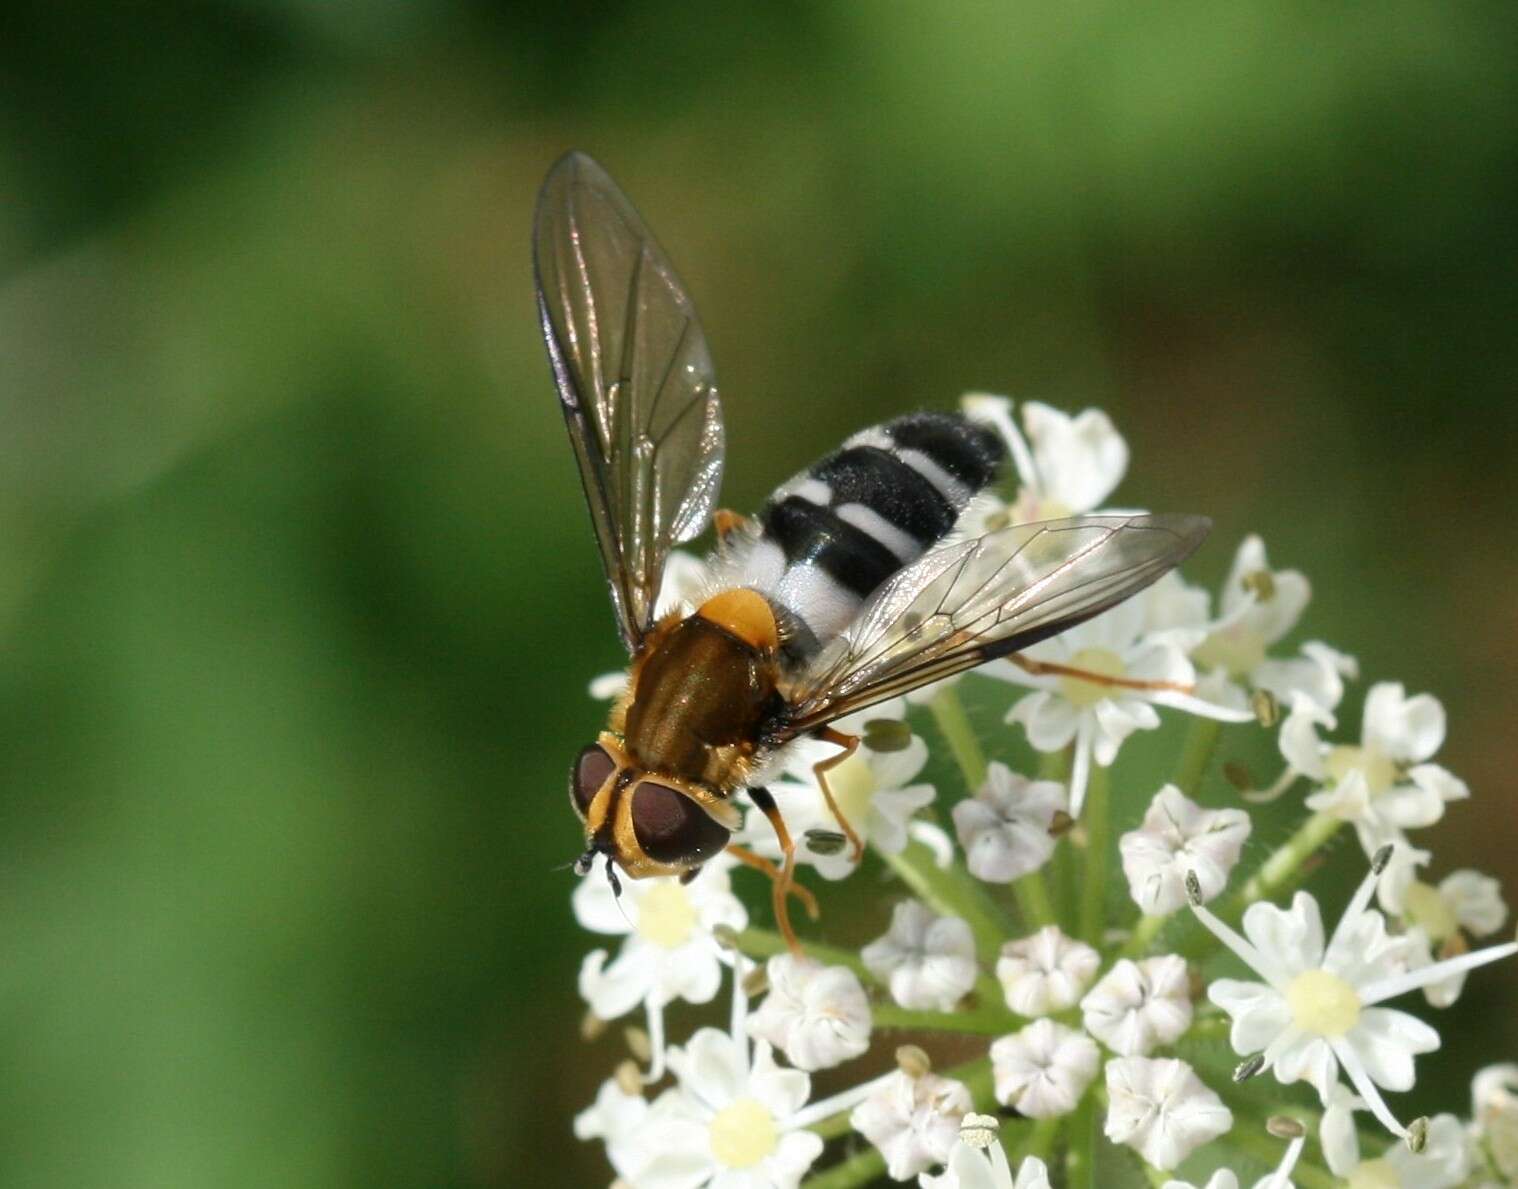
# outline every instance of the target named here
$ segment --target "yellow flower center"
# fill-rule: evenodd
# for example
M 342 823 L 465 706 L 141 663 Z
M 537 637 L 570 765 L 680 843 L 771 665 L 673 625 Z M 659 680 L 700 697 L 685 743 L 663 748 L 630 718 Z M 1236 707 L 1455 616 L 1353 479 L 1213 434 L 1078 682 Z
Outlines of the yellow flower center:
M 1402 1182 L 1394 1166 L 1384 1159 L 1377 1159 L 1359 1164 L 1350 1174 L 1348 1180 L 1349 1189 L 1401 1189 Z
M 1406 916 L 1414 923 L 1422 927 L 1432 943 L 1436 945 L 1456 935 L 1459 929 L 1459 923 L 1451 907 L 1437 889 L 1421 881 L 1414 880 L 1405 893 L 1405 904 Z
M 1325 970 L 1309 970 L 1295 977 L 1287 987 L 1286 997 L 1295 1025 L 1303 1030 L 1325 1037 L 1341 1036 L 1353 1029 L 1358 1021 L 1362 1004 L 1354 987 L 1343 979 Z
M 674 949 L 684 944 L 695 930 L 698 918 L 696 910 L 685 887 L 673 880 L 656 884 L 643 894 L 638 904 L 637 935 L 653 944 L 668 949 Z
M 1364 776 L 1371 794 L 1376 795 L 1390 788 L 1396 783 L 1398 772 L 1394 762 L 1374 749 L 1343 745 L 1333 748 L 1326 760 L 1327 770 L 1335 781 L 1340 781 L 1352 770 L 1359 769 Z
M 773 1115 L 754 1098 L 741 1098 L 713 1118 L 709 1131 L 711 1150 L 716 1160 L 729 1168 L 740 1169 L 755 1165 L 774 1152 L 778 1145 L 779 1133 Z
M 1263 662 L 1266 652 L 1266 641 L 1258 632 L 1247 630 L 1239 625 L 1225 631 L 1209 635 L 1192 656 L 1200 668 L 1209 669 L 1221 667 L 1233 678 L 1243 678 Z
M 862 837 L 866 837 L 872 799 L 877 789 L 874 774 L 864 756 L 857 751 L 835 767 L 828 770 L 825 778 L 842 815 Z
M 1067 663 L 1071 667 L 1110 677 L 1122 677 L 1125 672 L 1123 662 L 1117 654 L 1105 648 L 1087 648 L 1076 653 Z M 1059 693 L 1069 702 L 1078 707 L 1089 707 L 1109 697 L 1113 687 L 1077 677 L 1062 677 L 1059 684 Z

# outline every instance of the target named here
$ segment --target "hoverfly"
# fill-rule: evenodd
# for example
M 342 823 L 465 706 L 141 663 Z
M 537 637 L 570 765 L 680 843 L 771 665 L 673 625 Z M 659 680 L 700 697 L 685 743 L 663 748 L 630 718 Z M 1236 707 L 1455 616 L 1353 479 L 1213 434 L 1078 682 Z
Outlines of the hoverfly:
M 621 190 L 591 157 L 570 152 L 550 169 L 537 200 L 534 250 L 539 318 L 629 664 L 628 683 L 599 739 L 579 752 L 569 776 L 570 803 L 584 824 L 585 849 L 574 866 L 582 876 L 603 856 L 608 877 L 695 876 L 742 823 L 733 795 L 742 788 L 773 826 L 783 858 L 780 866 L 732 846 L 735 856 L 771 874 L 776 921 L 793 950 L 798 945 L 787 915 L 796 848 L 773 797 L 753 779 L 780 748 L 802 736 L 827 740 L 840 750 L 815 766 L 819 787 L 857 858 L 863 847 L 828 790 L 827 771 L 857 749 L 860 740 L 829 725 L 847 714 L 1002 656 L 1037 672 L 1060 672 L 1107 684 L 1147 685 L 1018 658 L 1018 651 L 1101 613 L 1146 587 L 1192 553 L 1211 526 L 1203 517 L 1177 515 L 1091 515 L 1000 528 L 970 539 L 952 531 L 971 498 L 995 478 L 1007 449 L 994 431 L 955 414 L 917 412 L 863 431 L 775 491 L 754 520 L 717 508 L 725 438 L 711 358 L 693 306 L 672 265 Z M 692 613 L 654 613 L 670 548 L 700 535 L 710 522 L 716 529 L 715 586 Z

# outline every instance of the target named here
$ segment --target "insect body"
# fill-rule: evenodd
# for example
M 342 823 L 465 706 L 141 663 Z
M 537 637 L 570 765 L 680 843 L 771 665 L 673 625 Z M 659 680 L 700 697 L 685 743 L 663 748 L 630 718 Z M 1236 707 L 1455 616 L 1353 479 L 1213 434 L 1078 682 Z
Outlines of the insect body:
M 825 773 L 859 744 L 828 725 L 842 716 L 997 657 L 1018 658 L 1018 651 L 1101 612 L 1144 588 L 1191 553 L 1208 530 L 1206 519 L 1189 516 L 1083 516 L 959 537 L 952 532 L 970 499 L 997 474 L 1005 449 L 993 431 L 955 415 L 919 412 L 864 431 L 777 490 L 754 521 L 716 508 L 725 442 L 710 356 L 691 302 L 668 260 L 621 191 L 592 159 L 573 152 L 554 165 L 541 189 L 534 227 L 540 321 L 630 665 L 628 685 L 597 742 L 582 750 L 570 772 L 571 803 L 584 822 L 586 846 L 576 866 L 583 875 L 603 855 L 609 876 L 694 875 L 742 823 L 732 795 L 742 788 L 775 828 L 784 859 L 780 868 L 735 847 L 733 854 L 773 875 L 776 915 L 787 940 L 796 944 L 787 916 L 795 847 L 773 798 L 750 780 L 777 749 L 802 736 L 826 739 L 841 749 L 816 767 L 820 787 L 857 854 L 860 840 L 832 803 Z M 654 614 L 668 552 L 715 522 L 719 544 L 711 563 L 712 587 L 692 613 Z M 1088 680 L 1141 684 L 1082 672 Z

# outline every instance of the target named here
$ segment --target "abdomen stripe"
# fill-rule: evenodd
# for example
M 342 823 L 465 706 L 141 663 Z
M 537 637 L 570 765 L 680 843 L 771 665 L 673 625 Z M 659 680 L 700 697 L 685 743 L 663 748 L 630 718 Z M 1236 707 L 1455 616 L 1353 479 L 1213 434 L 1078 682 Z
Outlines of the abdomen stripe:
M 777 504 L 768 504 L 760 516 L 765 532 L 780 545 L 790 566 L 808 565 L 816 567 L 861 599 L 887 580 L 903 564 L 894 553 L 868 533 L 844 520 L 830 507 L 822 507 L 792 495 Z M 792 608 L 804 616 L 804 609 Z
M 785 638 L 787 621 L 807 630 L 790 632 L 782 651 L 799 660 L 843 630 L 861 603 L 898 571 L 948 534 L 972 497 L 993 478 L 1006 450 L 994 430 L 949 413 L 914 413 L 852 436 L 843 446 L 777 490 L 759 514 L 764 535 L 735 560 L 737 581 L 766 595 L 776 608 Z
M 853 502 L 863 504 L 903 531 L 925 544 L 939 539 L 951 529 L 957 517 L 957 511 L 935 486 L 909 465 L 885 450 L 867 446 L 842 449 L 824 458 L 808 472 L 809 476 L 827 485 L 830 490 L 832 507 Z

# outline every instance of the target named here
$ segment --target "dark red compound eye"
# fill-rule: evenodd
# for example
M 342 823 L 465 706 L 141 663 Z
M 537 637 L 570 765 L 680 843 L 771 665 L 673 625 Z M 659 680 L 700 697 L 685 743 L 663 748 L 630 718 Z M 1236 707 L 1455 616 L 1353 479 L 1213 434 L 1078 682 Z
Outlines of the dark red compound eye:
M 571 770 L 569 785 L 572 803 L 582 819 L 588 815 L 590 806 L 597 792 L 616 769 L 615 761 L 600 745 L 590 745 L 582 750 Z
M 729 840 L 729 831 L 716 822 L 694 801 L 676 790 L 653 779 L 645 779 L 634 785 L 631 812 L 633 828 L 640 846 L 651 859 L 663 864 L 689 866 L 704 862 L 722 849 Z

